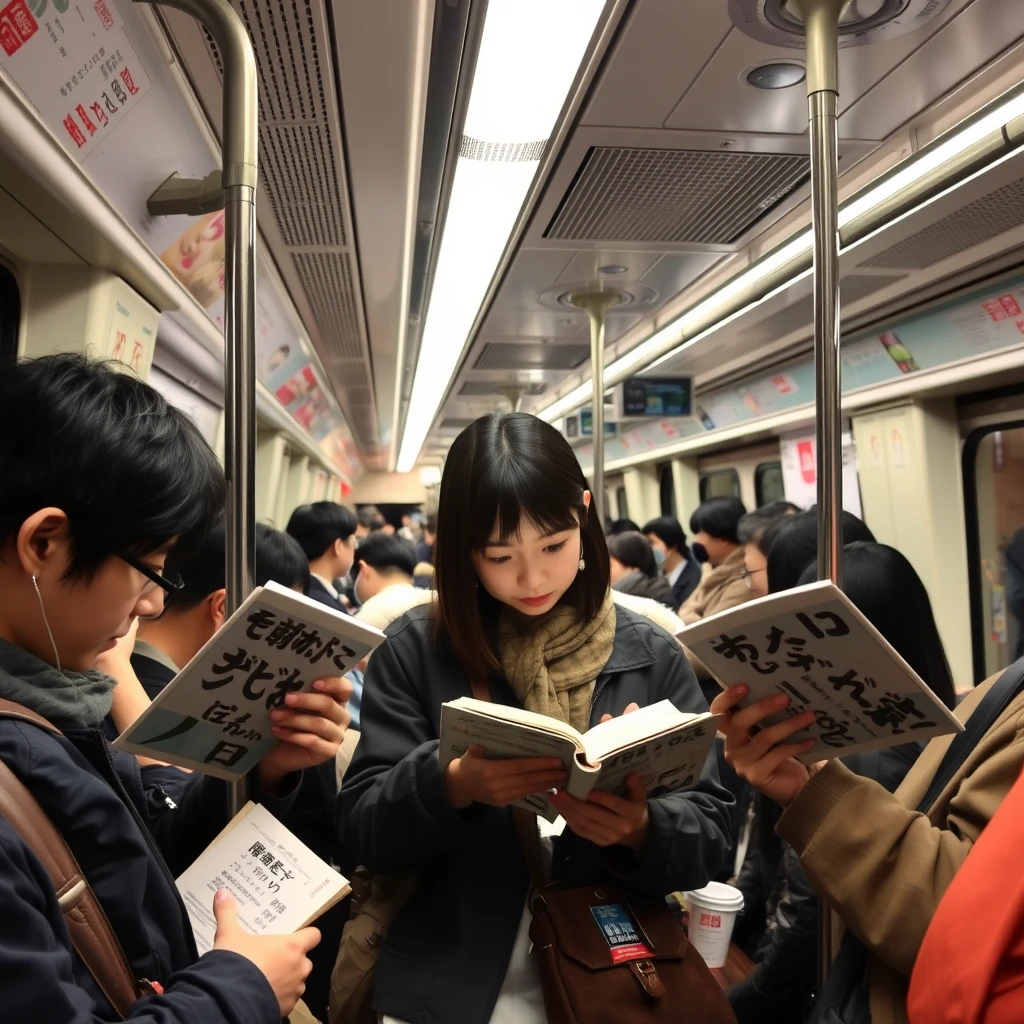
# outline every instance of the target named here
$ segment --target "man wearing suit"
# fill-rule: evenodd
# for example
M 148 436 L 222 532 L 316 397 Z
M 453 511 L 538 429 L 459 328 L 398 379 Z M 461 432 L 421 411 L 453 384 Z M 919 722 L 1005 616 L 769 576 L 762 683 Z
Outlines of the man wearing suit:
M 673 517 L 663 516 L 647 523 L 642 531 L 651 544 L 656 559 L 673 588 L 674 607 L 679 609 L 701 581 L 701 566 L 687 548 L 685 534 L 679 521 Z
M 308 560 L 311 577 L 307 596 L 335 610 L 347 611 L 332 581 L 348 575 L 353 563 L 355 551 L 356 515 L 349 509 L 333 501 L 320 501 L 298 507 L 292 514 L 287 527 L 287 533 L 298 541 Z

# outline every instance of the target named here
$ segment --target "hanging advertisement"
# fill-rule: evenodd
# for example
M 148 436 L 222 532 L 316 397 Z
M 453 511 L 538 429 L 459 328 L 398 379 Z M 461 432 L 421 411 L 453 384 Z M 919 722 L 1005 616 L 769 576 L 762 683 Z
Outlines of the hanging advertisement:
M 780 446 L 785 498 L 806 510 L 817 503 L 817 459 L 816 442 L 814 434 L 782 437 Z M 843 509 L 859 517 L 862 515 L 855 449 L 851 433 L 845 429 L 842 436 L 842 477 Z

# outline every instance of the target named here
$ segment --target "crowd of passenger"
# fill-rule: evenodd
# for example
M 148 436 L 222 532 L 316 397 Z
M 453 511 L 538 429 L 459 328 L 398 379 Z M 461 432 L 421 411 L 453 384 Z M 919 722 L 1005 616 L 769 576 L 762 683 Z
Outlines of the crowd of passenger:
M 1024 1020 L 1024 892 L 1013 863 L 1024 810 L 1024 663 L 974 686 L 951 675 L 925 586 L 909 561 L 848 512 L 842 516 L 846 595 L 967 728 L 961 734 L 805 765 L 793 736 L 808 724 L 805 713 L 771 725 L 778 699 L 743 706 L 744 686 L 724 689 L 675 635 L 688 623 L 816 579 L 817 514 L 780 501 L 748 512 L 738 498 L 708 498 L 691 512 L 688 535 L 675 517 L 600 522 L 572 448 L 552 426 L 525 414 L 494 414 L 476 421 L 454 441 L 445 463 L 436 515 L 322 501 L 297 507 L 284 531 L 257 526 L 255 584 L 273 581 L 387 632 L 378 650 L 343 679 L 327 678 L 274 714 L 277 745 L 250 775 L 249 792 L 320 856 L 362 883 L 359 902 L 345 901 L 293 936 L 250 935 L 239 926 L 229 892 L 215 895 L 216 948 L 200 958 L 174 880 L 226 825 L 226 783 L 118 751 L 110 746 L 227 620 L 223 470 L 192 422 L 136 377 L 69 354 L 20 363 L 0 377 L 0 757 L 27 788 L 69 846 L 139 985 L 126 1016 L 80 955 L 67 922 L 68 904 L 14 821 L 0 816 L 0 995 L 7 1020 L 58 1023 L 251 1024 L 370 1021 L 386 1024 L 542 1024 L 550 1019 L 531 937 L 533 879 L 510 805 L 546 790 L 561 818 L 536 841 L 544 872 L 562 887 L 616 886 L 639 904 L 721 881 L 744 895 L 733 939 L 754 967 L 725 994 L 737 1022 L 987 1024 Z M 681 711 L 721 713 L 721 734 L 694 788 L 652 797 L 632 778 L 627 795 L 569 796 L 558 759 L 490 759 L 476 746 L 442 769 L 438 754 L 441 705 L 477 694 L 555 718 L 580 731 L 666 698 Z M 840 951 L 821 990 L 816 983 L 819 915 L 830 914 Z M 369 943 L 351 960 L 355 923 L 372 907 L 389 909 Z

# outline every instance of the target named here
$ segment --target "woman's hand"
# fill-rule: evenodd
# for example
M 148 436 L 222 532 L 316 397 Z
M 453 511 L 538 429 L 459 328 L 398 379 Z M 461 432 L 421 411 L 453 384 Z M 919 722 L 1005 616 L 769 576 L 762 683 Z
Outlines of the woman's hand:
M 288 694 L 285 698 L 285 707 L 271 711 L 272 735 L 280 741 L 260 762 L 257 770 L 261 787 L 273 796 L 289 774 L 330 761 L 336 756 L 350 721 L 350 716 L 345 706 L 352 692 L 352 685 L 347 679 L 335 677 L 316 680 L 312 692 Z
M 783 806 L 787 806 L 797 797 L 809 780 L 826 762 L 819 762 L 807 767 L 795 758 L 815 745 L 811 739 L 793 743 L 783 742 L 794 734 L 810 726 L 816 718 L 811 710 L 792 717 L 777 724 L 754 730 L 763 721 L 789 705 L 789 698 L 781 695 L 764 699 L 742 709 L 734 710 L 748 691 L 747 686 L 733 686 L 719 694 L 711 704 L 712 713 L 724 715 L 719 731 L 725 736 L 725 758 L 741 777 L 761 793 Z
M 593 790 L 585 802 L 564 792 L 557 792 L 550 800 L 574 833 L 600 846 L 623 845 L 639 851 L 645 846 L 649 830 L 649 816 L 646 791 L 636 774 L 627 778 L 628 797 L 624 798 Z
M 444 772 L 444 787 L 450 803 L 457 810 L 465 809 L 475 802 L 497 807 L 505 807 L 533 794 L 557 787 L 565 782 L 566 774 L 562 761 L 556 758 L 513 758 L 490 760 L 486 758 L 486 749 L 480 746 L 471 746 L 463 756 L 449 763 Z

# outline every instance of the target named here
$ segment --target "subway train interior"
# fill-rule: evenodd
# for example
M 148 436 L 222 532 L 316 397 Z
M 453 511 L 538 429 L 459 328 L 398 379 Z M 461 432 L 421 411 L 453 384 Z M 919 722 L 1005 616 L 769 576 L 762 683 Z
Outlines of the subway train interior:
M 255 519 L 283 530 L 296 507 L 319 501 L 434 514 L 448 450 L 470 423 L 494 410 L 525 411 L 553 425 L 571 444 L 604 520 L 689 519 L 707 498 L 739 498 L 748 511 L 782 499 L 808 510 L 837 478 L 844 507 L 908 559 L 926 587 L 956 690 L 962 697 L 1024 654 L 1024 410 L 1024 2 L 1016 0 L 417 0 L 0 0 L 0 375 L 20 360 L 69 350 L 108 360 L 149 383 L 192 419 L 227 469 L 232 488 L 251 464 Z M 809 83 L 826 73 L 838 82 L 836 133 L 817 136 Z M 810 45 L 811 12 L 822 6 L 839 18 L 837 62 Z M 831 359 L 842 406 L 823 428 Z M 223 43 L 226 23 L 243 27 L 253 55 Z M 835 148 L 837 195 L 830 200 L 822 145 Z M 240 226 L 240 194 L 256 198 L 250 236 Z M 248 105 L 225 83 L 247 80 L 258 102 Z M 239 163 L 234 145 L 258 147 L 258 166 Z M 833 235 L 839 261 L 826 262 Z

